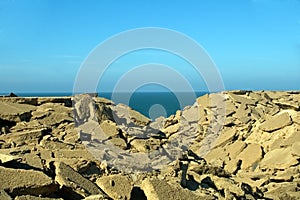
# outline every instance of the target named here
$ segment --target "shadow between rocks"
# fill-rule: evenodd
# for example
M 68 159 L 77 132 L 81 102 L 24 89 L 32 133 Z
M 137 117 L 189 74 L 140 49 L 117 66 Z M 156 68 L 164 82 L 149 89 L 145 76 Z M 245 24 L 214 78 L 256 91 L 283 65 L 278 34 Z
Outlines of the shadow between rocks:
M 139 187 L 133 187 L 132 191 L 131 192 L 131 196 L 130 200 L 147 200 L 147 198 L 143 190 Z

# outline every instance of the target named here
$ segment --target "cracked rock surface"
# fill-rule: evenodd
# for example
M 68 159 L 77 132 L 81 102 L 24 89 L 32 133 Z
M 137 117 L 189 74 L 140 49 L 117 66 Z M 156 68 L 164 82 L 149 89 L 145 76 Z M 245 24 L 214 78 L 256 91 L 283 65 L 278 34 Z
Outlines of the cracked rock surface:
M 198 98 L 194 105 L 189 106 L 166 118 L 161 117 L 153 121 L 125 105 L 115 104 L 107 99 L 86 95 L 71 97 L 28 98 L 12 97 L 0 97 L 0 200 L 40 200 L 61 199 L 72 200 L 83 199 L 87 200 L 132 199 L 142 200 L 209 199 L 300 199 L 300 92 L 252 91 L 227 91 L 214 94 L 208 94 Z

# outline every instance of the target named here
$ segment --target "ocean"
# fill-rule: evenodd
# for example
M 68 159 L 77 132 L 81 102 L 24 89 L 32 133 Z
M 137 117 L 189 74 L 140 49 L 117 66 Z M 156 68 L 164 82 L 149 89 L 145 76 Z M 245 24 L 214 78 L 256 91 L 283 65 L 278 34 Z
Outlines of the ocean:
M 103 92 L 97 94 L 100 96 L 109 99 L 116 103 L 116 104 L 121 103 L 128 105 L 133 109 L 138 111 L 144 115 L 152 119 L 153 120 L 158 117 L 161 116 L 167 117 L 171 115 L 176 113 L 176 111 L 182 109 L 186 106 L 191 105 L 195 102 L 196 98 L 208 93 L 209 92 L 197 92 L 193 93 L 179 92 L 144 92 L 124 93 L 119 93 Z M 14 93 L 21 97 L 45 97 L 70 96 L 74 93 L 69 93 L 65 92 L 66 93 Z

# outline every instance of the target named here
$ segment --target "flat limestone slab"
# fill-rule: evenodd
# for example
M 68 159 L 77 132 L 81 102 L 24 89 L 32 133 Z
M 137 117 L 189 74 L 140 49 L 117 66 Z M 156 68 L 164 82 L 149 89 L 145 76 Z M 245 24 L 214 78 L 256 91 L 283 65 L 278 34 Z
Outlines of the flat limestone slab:
M 25 194 L 40 195 L 45 195 L 49 194 L 58 190 L 58 187 L 53 183 L 52 179 L 43 173 L 39 171 L 30 170 L 16 169 L 15 169 L 0 167 L 0 190 L 4 190 L 6 191 L 13 196 Z
M 275 149 L 271 151 L 266 153 L 266 154 L 260 163 L 261 168 L 274 169 L 286 169 L 293 165 L 297 164 L 298 162 L 297 157 L 292 156 L 293 150 L 292 152 L 292 147 L 287 147 L 289 148 L 285 148 Z
M 112 175 L 108 176 L 105 176 L 98 179 L 97 178 L 96 184 L 109 196 L 114 199 L 124 199 L 124 200 L 132 198 L 131 197 L 131 192 L 133 188 L 132 180 L 127 176 L 117 175 Z
M 84 197 L 86 197 L 90 195 L 103 194 L 103 192 L 93 183 L 87 179 L 82 176 L 65 163 L 61 162 L 57 162 L 53 165 L 55 165 L 56 171 L 56 175 L 55 180 L 63 187 L 69 188 Z
M 9 162 L 15 160 L 19 159 L 19 157 L 14 156 L 6 154 L 4 154 L 0 153 L 0 164 L 3 163 Z
M 237 156 L 237 160 L 238 159 L 242 160 L 241 169 L 246 169 L 251 167 L 255 168 L 255 167 L 262 158 L 263 154 L 262 148 L 260 145 L 256 144 L 252 143 L 254 144 L 248 144 L 248 146 Z
M 203 196 L 201 196 L 197 195 L 190 191 L 170 184 L 165 181 L 158 179 L 148 179 L 150 178 L 146 179 L 142 182 L 141 188 L 144 192 L 147 198 L 147 199 L 156 200 L 181 200 L 186 199 L 190 200 L 209 199 L 213 199 L 213 197 L 207 195 Z
M 14 121 L 18 122 L 22 121 L 22 115 L 30 112 L 34 110 L 36 110 L 36 106 L 34 106 L 26 104 L 22 104 L 7 102 L 1 102 L 0 100 L 0 118 L 5 119 L 3 120 Z
M 18 196 L 13 200 L 54 200 L 53 198 L 45 198 L 33 196 L 27 195 L 23 195 L 25 196 Z M 55 200 L 63 200 L 62 198 L 55 198 Z
M 292 122 L 291 118 L 287 112 L 286 112 L 279 114 L 270 119 L 263 123 L 260 127 L 260 129 L 264 131 L 271 132 L 282 128 L 288 125 L 292 124 Z

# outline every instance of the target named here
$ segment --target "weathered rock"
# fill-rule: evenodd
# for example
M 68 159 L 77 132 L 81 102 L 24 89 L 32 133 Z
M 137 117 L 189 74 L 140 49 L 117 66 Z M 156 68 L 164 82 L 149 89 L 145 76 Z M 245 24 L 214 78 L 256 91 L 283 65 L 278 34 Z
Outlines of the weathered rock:
M 239 168 L 241 163 L 241 160 L 236 159 L 232 159 L 228 161 L 226 161 L 226 166 L 225 164 L 224 170 L 225 170 L 230 173 L 233 174 L 235 174 Z
M 177 132 L 179 130 L 180 126 L 180 125 L 181 124 L 177 123 L 175 124 L 174 124 L 162 129 L 162 132 L 166 134 L 168 136 L 172 135 L 172 134 Z
M 242 141 L 238 140 L 233 143 L 226 146 L 225 145 L 225 150 L 228 154 L 230 158 L 236 158 L 238 154 L 240 154 L 245 147 L 246 147 L 246 143 Z
M 0 100 L 0 118 L 4 120 L 12 121 L 16 122 L 25 121 L 29 121 L 29 120 L 31 116 L 31 112 L 35 110 L 37 108 L 34 106 L 30 105 L 22 104 L 7 102 L 1 102 Z
M 297 184 L 298 183 L 290 182 L 284 182 L 282 183 L 271 183 L 266 186 L 267 190 L 265 193 L 264 197 L 271 199 L 277 200 L 286 199 L 298 199 L 300 198 L 299 191 Z
M 215 142 L 214 147 L 216 147 L 223 146 L 231 141 L 233 141 L 235 137 L 237 131 L 234 129 L 227 129 L 226 131 L 222 132 L 220 136 L 219 136 Z
M 111 200 L 103 195 L 99 194 L 100 195 L 92 195 L 85 198 L 83 199 L 86 200 Z
M 0 149 L 0 165 L 6 167 L 22 176 L 25 171 L 31 175 L 33 169 L 44 175 L 42 171 L 55 178 L 58 183 L 50 183 L 56 188 L 51 195 L 41 191 L 41 184 L 13 188 L 14 194 L 10 190 L 2 189 L 15 199 L 45 199 L 54 197 L 68 199 L 147 199 L 169 199 L 185 199 L 190 197 L 196 199 L 263 199 L 263 195 L 268 198 L 276 199 L 299 198 L 299 162 L 300 116 L 299 112 L 300 100 L 300 92 L 229 91 L 200 97 L 195 104 L 167 118 L 161 117 L 152 122 L 144 116 L 124 105 L 116 105 L 110 101 L 89 95 L 74 103 L 75 115 L 75 122 L 73 122 L 73 113 L 70 103 L 66 103 L 56 98 L 0 98 L 1 103 L 14 105 L 19 109 L 18 104 L 29 104 L 34 106 L 20 118 L 18 113 L 9 114 L 7 119 L 0 119 Z M 160 170 L 141 174 L 120 175 L 118 166 L 127 167 L 126 163 L 115 159 L 116 169 L 111 167 L 113 163 L 102 162 L 114 158 L 120 158 L 125 155 L 137 154 L 137 152 L 143 152 L 157 158 L 150 167 L 158 169 L 164 165 L 164 161 L 173 163 Z M 126 177 L 131 180 L 120 181 L 127 185 L 118 189 L 117 181 L 106 181 L 107 177 Z M 110 143 L 119 147 L 126 153 L 120 155 L 104 146 Z M 100 186 L 111 192 L 108 197 L 95 183 L 97 179 L 104 186 Z M 155 150 L 163 146 L 164 156 Z M 192 138 L 191 147 L 182 145 Z M 174 149 L 167 149 L 170 145 L 174 145 Z M 93 154 L 86 150 L 85 144 Z M 182 155 L 182 149 L 188 150 Z M 64 167 L 57 163 L 65 163 Z M 101 130 L 108 134 L 101 134 Z M 134 166 L 133 162 L 127 166 Z M 172 162 L 175 157 L 179 159 Z M 223 114 L 227 119 L 222 119 Z M 222 109 L 226 104 L 226 110 Z M 40 131 L 43 127 L 46 131 Z
M 288 109 L 299 110 L 299 107 L 300 109 L 299 103 L 298 103 L 291 101 L 280 101 L 277 100 L 273 101 L 276 105 L 283 109 Z
M 52 150 L 53 149 L 74 149 L 74 145 L 70 144 L 67 144 L 61 141 L 55 140 L 51 140 L 51 138 L 43 138 L 40 142 L 40 146 L 41 146 L 46 149 Z
M 245 192 L 232 180 L 220 177 L 214 176 L 209 176 L 212 181 L 216 187 L 219 191 L 223 190 L 227 190 L 236 195 L 237 196 L 244 196 Z
M 72 97 L 41 97 L 37 98 L 37 103 L 38 105 L 42 105 L 48 103 L 62 104 L 63 105 L 67 107 L 71 107 L 72 105 Z
M 182 115 L 189 123 L 198 122 L 201 116 L 200 115 L 200 107 L 198 105 L 194 105 L 190 107 L 191 108 L 185 109 L 183 110 Z
M 110 107 L 104 103 L 97 101 L 97 103 L 95 102 L 93 97 L 91 95 L 87 94 L 82 94 L 80 95 L 76 95 L 74 98 L 74 102 L 73 104 L 75 116 L 75 122 L 80 125 L 90 120 L 93 120 L 100 123 L 101 122 L 105 120 L 108 120 L 115 121 L 114 118 L 113 113 Z
M 291 118 L 287 112 L 285 112 L 280 114 L 279 114 L 270 119 L 263 123 L 260 127 L 260 129 L 264 131 L 271 132 L 282 128 L 291 124 L 292 123 Z
M 247 169 L 251 167 L 252 167 L 253 170 L 257 167 L 260 160 L 262 159 L 263 153 L 261 146 L 257 144 L 248 144 L 248 146 L 237 156 L 237 160 L 238 159 L 242 160 L 241 169 Z
M 149 139 L 135 139 L 130 143 L 134 149 L 135 149 L 140 152 L 148 152 L 153 150 L 157 150 L 160 146 L 160 141 L 159 139 L 151 138 Z
M 18 158 L 20 157 L 5 154 L 1 154 L 0 152 L 0 164 L 16 160 L 20 159 Z
M 75 149 L 71 150 L 65 149 L 56 149 L 51 151 L 53 152 L 55 158 L 62 159 L 75 159 L 79 160 L 82 159 L 89 160 L 93 160 L 95 159 L 93 155 L 86 149 Z
M 95 184 L 88 180 L 83 177 L 73 169 L 69 166 L 62 162 L 56 162 L 55 165 L 56 174 L 55 179 L 60 185 L 63 190 L 65 187 L 65 195 L 69 196 L 68 197 L 68 198 L 77 199 L 82 197 L 86 197 L 90 195 L 102 194 L 105 195 L 103 193 Z M 78 194 L 73 194 L 76 193 Z
M 51 178 L 39 171 L 30 170 L 16 169 L 12 169 L 8 168 L 0 167 L 0 189 L 7 191 L 9 194 L 13 196 L 25 194 L 29 194 L 37 196 L 40 195 L 48 195 L 58 190 L 58 186 L 54 184 Z
M 141 188 L 144 192 L 147 198 L 147 199 L 156 200 L 178 200 L 187 199 L 191 200 L 208 199 L 214 199 L 210 196 L 206 195 L 199 196 L 201 195 L 197 195 L 190 191 L 186 189 L 181 188 L 178 186 L 172 185 L 162 180 L 156 179 L 150 179 L 148 178 L 142 182 Z
M 290 147 L 286 148 L 280 149 L 275 149 L 271 151 L 266 153 L 266 154 L 260 163 L 260 167 L 264 169 L 264 168 L 269 169 L 285 169 L 290 167 L 291 166 L 298 164 L 299 162 L 297 159 L 297 157 L 292 156 L 292 148 Z
M 44 197 L 46 198 L 41 197 L 26 195 L 22 195 L 24 196 L 18 196 L 13 200 L 54 200 L 54 198 L 48 198 Z M 61 198 L 55 198 L 55 200 L 64 200 Z
M 113 199 L 122 199 L 126 200 L 127 199 L 131 199 L 131 192 L 133 188 L 133 184 L 131 178 L 127 176 L 123 175 L 111 175 L 109 176 L 104 176 L 100 178 L 97 179 L 96 183 L 107 195 Z
M 4 190 L 0 189 L 0 199 L 3 200 L 12 200 L 12 199 Z
M 294 132 L 290 135 L 285 135 L 284 137 L 280 137 L 273 142 L 270 146 L 270 148 L 271 150 L 279 148 L 283 148 L 291 146 L 297 141 L 300 141 L 300 132 Z
M 108 142 L 109 142 L 118 147 L 124 150 L 127 149 L 127 144 L 124 139 L 120 138 L 113 138 L 107 141 Z
M 242 103 L 248 105 L 255 105 L 257 101 L 258 100 L 255 100 L 243 95 L 238 95 L 230 93 L 229 92 L 230 97 L 235 101 L 239 103 Z
M 119 133 L 120 129 L 118 128 L 117 124 L 109 120 L 104 120 L 100 125 L 100 127 L 103 132 L 107 137 L 108 138 L 116 137 Z
M 300 157 L 300 141 L 297 141 L 292 145 L 291 150 L 292 152 L 290 153 L 294 156 L 296 156 Z
M 130 109 L 129 112 L 130 118 L 135 124 L 140 125 L 146 125 L 150 123 L 150 119 L 138 112 L 134 110 Z
M 8 143 L 12 143 L 12 141 L 15 145 L 16 146 L 21 146 L 27 144 L 38 144 L 42 137 L 47 134 L 49 130 L 47 128 L 44 128 L 40 129 L 28 131 L 20 132 L 14 132 L 3 136 L 3 137 L 7 142 Z

